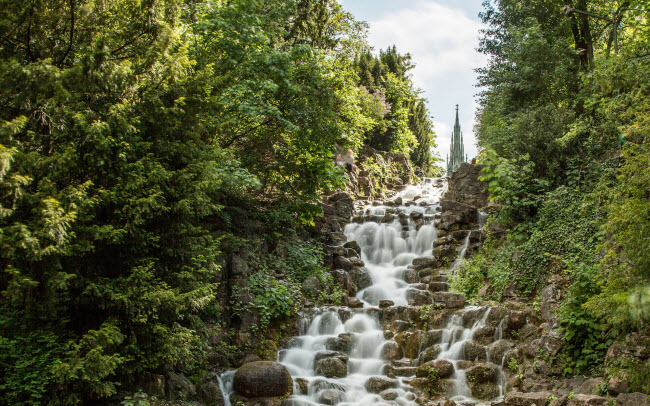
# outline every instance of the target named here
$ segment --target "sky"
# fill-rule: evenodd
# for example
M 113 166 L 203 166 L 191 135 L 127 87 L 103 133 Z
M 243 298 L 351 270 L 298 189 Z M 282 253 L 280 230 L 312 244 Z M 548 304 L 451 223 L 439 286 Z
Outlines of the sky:
M 479 30 L 484 28 L 478 16 L 483 0 L 339 0 L 345 9 L 353 14 L 356 19 L 368 22 L 370 27 L 368 40 L 377 52 L 395 44 L 400 53 L 410 53 L 416 65 L 415 69 L 411 71 L 415 85 L 424 92 L 422 96 L 427 99 L 430 112 L 433 117 L 438 146 L 436 150 L 441 158 L 445 159 L 449 151 L 455 115 L 455 104 L 459 105 L 460 124 L 464 135 L 465 151 L 470 159 L 478 153 L 473 131 L 477 105 L 475 99 L 479 90 L 475 85 L 478 79 L 474 69 L 486 65 L 487 58 L 475 50 L 478 46 Z

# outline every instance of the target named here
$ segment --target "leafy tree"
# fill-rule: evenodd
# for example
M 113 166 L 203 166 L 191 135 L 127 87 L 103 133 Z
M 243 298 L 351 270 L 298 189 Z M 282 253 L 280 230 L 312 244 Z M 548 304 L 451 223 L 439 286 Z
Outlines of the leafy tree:
M 424 101 L 420 100 L 411 105 L 409 115 L 409 127 L 417 140 L 417 147 L 412 150 L 410 157 L 414 165 L 420 166 L 426 173 L 431 173 L 435 161 L 430 148 L 435 147 L 434 139 L 435 135 L 431 123 Z

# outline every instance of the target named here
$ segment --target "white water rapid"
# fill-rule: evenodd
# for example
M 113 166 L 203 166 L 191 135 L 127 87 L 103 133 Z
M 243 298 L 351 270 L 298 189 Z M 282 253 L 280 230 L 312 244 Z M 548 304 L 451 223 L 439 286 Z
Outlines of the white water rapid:
M 278 361 L 287 367 L 294 380 L 294 394 L 283 402 L 283 406 L 347 405 L 416 406 L 416 394 L 409 384 L 415 377 L 415 370 L 422 362 L 417 358 L 395 359 L 395 341 L 388 340 L 382 325 L 382 312 L 415 310 L 410 306 L 415 304 L 414 295 L 449 294 L 446 272 L 452 272 L 463 259 L 470 243 L 470 231 L 466 236 L 457 259 L 447 271 L 443 270 L 431 284 L 441 288 L 435 290 L 422 282 L 412 263 L 417 257 L 419 261 L 433 260 L 433 245 L 439 235 L 436 227 L 441 215 L 440 198 L 446 191 L 446 182 L 441 179 L 426 179 L 422 184 L 405 188 L 396 197 L 385 203 L 363 206 L 344 231 L 348 241 L 357 241 L 361 250 L 361 258 L 372 280 L 371 284 L 357 293 L 357 297 L 363 304 L 363 308 L 327 307 L 304 310 L 299 321 L 299 335 L 291 340 L 288 347 L 278 352 Z M 464 368 L 469 365 L 464 350 L 477 330 L 484 326 L 491 310 L 484 307 L 467 307 L 451 313 L 445 328 L 440 330 L 439 353 L 435 359 L 448 361 L 454 365 L 453 385 L 445 394 L 461 405 L 490 405 L 472 398 Z M 226 398 L 231 390 L 232 375 L 223 374 L 220 384 Z M 502 379 L 499 375 L 499 394 L 503 396 Z M 494 335 L 501 339 L 500 326 Z
M 362 211 L 363 222 L 353 222 L 344 229 L 348 240 L 357 242 L 361 249 L 361 257 L 372 278 L 372 285 L 359 291 L 357 296 L 365 305 L 365 309 L 327 308 L 311 312 L 302 320 L 300 336 L 294 339 L 295 344 L 279 353 L 278 360 L 287 367 L 296 382 L 302 381 L 309 388 L 305 394 L 297 382 L 292 400 L 295 405 L 335 404 L 342 405 L 369 405 L 390 404 L 406 406 L 415 406 L 415 395 L 407 391 L 402 378 L 397 378 L 397 384 L 378 395 L 370 382 L 384 376 L 384 368 L 387 362 L 381 355 L 387 341 L 376 314 L 368 311 L 377 306 L 381 300 L 389 300 L 398 306 L 408 306 L 409 284 L 404 279 L 404 274 L 414 258 L 432 255 L 433 242 L 438 238 L 434 222 L 440 211 L 438 203 L 445 190 L 445 181 L 428 179 L 420 185 L 408 187 L 397 195 L 394 205 L 365 207 Z M 327 378 L 318 374 L 315 363 L 323 357 L 332 356 L 331 350 L 341 350 L 341 341 L 349 343 L 348 370 L 346 376 L 338 378 Z

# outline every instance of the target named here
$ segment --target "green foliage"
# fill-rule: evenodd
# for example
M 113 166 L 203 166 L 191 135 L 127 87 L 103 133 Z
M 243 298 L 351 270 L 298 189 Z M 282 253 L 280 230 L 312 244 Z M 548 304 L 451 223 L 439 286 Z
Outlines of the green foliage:
M 148 406 L 151 404 L 148 400 L 147 395 L 140 391 L 141 392 L 138 392 L 132 396 L 126 396 L 123 401 L 122 399 L 121 405 L 126 406 Z
M 451 280 L 452 286 L 454 290 L 464 293 L 466 298 L 470 300 L 476 298 L 479 290 L 488 281 L 491 287 L 488 291 L 488 297 L 501 301 L 505 288 L 513 282 L 513 274 L 516 272 L 512 266 L 512 259 L 517 246 L 513 243 L 507 243 L 505 244 L 492 236 L 488 236 L 483 245 L 481 250 L 467 261 L 463 262 Z
M 635 359 L 627 358 L 623 357 L 623 358 L 612 360 L 608 366 L 608 376 L 615 377 L 626 381 L 630 384 L 629 392 L 642 392 L 650 395 L 650 362 L 642 363 Z
M 507 365 L 508 369 L 512 372 L 516 372 L 519 368 L 519 363 L 517 359 L 513 357 L 508 360 Z
M 530 159 L 529 155 L 525 155 L 517 159 L 508 159 L 500 157 L 494 151 L 485 150 L 480 161 L 485 166 L 480 180 L 487 182 L 490 193 L 490 199 L 500 204 L 499 219 L 505 223 L 517 225 L 525 222 L 534 216 L 548 186 L 548 182 L 535 178 L 533 174 L 535 165 Z
M 189 2 L 179 0 L 38 1 L 27 3 L 2 0 L 0 8 L 0 226 L 0 404 L 88 404 L 116 398 L 117 382 L 127 388 L 146 371 L 158 373 L 171 368 L 190 374 L 203 372 L 211 325 L 227 325 L 217 295 L 222 274 L 222 244 L 236 233 L 240 213 L 267 226 L 296 230 L 318 213 L 319 193 L 343 185 L 343 176 L 332 166 L 331 155 L 337 145 L 359 148 L 375 118 L 368 111 L 352 61 L 364 44 L 365 25 L 355 21 L 334 1 L 300 0 Z M 264 309 L 264 319 L 283 317 L 299 304 L 298 281 L 314 273 L 326 283 L 316 248 L 294 247 L 284 257 L 290 271 L 287 285 L 263 272 L 252 280 L 253 306 Z M 400 149 L 413 147 L 407 128 L 409 85 L 397 79 L 389 87 L 399 116 L 393 124 Z M 327 284 L 322 300 L 335 300 L 341 294 Z
M 562 187 L 546 195 L 536 224 L 528 240 L 517 248 L 521 250 L 520 258 L 513 260 L 512 267 L 519 270 L 516 280 L 518 286 L 525 292 L 531 293 L 542 285 L 551 272 L 563 270 L 566 262 L 590 264 L 594 262 L 594 252 L 605 235 L 597 229 L 601 218 L 598 213 L 596 203 L 588 196 L 581 201 L 581 191 Z
M 426 371 L 427 375 L 428 384 L 425 390 L 430 396 L 436 395 L 440 389 L 440 377 L 437 371 L 433 367 L 428 367 Z
M 409 115 L 409 127 L 417 139 L 417 146 L 411 153 L 410 157 L 413 164 L 422 168 L 427 175 L 436 175 L 434 164 L 437 160 L 433 156 L 430 149 L 436 146 L 434 140 L 435 136 L 428 113 L 425 106 L 424 101 L 420 100 L 411 105 Z
M 602 262 L 602 273 L 597 277 L 597 281 L 602 289 L 601 293 L 590 299 L 585 306 L 592 313 L 603 318 L 607 318 L 612 325 L 623 331 L 629 326 L 641 327 L 650 320 L 650 258 L 647 253 L 650 248 L 648 239 L 644 237 L 650 233 L 650 203 L 648 199 L 648 190 L 650 190 L 650 170 L 647 163 L 650 158 L 650 149 L 647 144 L 629 144 L 624 148 L 623 155 L 624 163 L 620 169 L 615 181 L 606 183 L 603 187 L 602 193 L 610 202 L 608 206 L 608 219 L 602 228 L 612 236 L 605 241 L 604 247 L 606 254 Z
M 249 292 L 254 298 L 250 305 L 260 316 L 260 326 L 263 330 L 273 318 L 281 318 L 290 316 L 298 310 L 298 303 L 295 299 L 297 293 L 291 285 L 284 284 L 263 273 L 258 273 L 251 276 L 249 280 Z
M 355 67 L 359 80 L 359 84 L 369 97 L 367 97 L 366 109 L 373 118 L 372 125 L 367 129 L 365 137 L 367 144 L 376 149 L 383 151 L 392 151 L 410 154 L 415 164 L 429 171 L 434 160 L 429 148 L 435 146 L 435 135 L 432 122 L 423 100 L 418 97 L 418 92 L 414 90 L 411 78 L 407 74 L 414 66 L 411 62 L 411 55 L 400 55 L 394 45 L 385 50 L 380 50 L 379 56 L 374 56 L 368 51 L 361 53 L 355 61 Z
M 605 325 L 586 311 L 582 306 L 589 298 L 598 293 L 598 287 L 594 280 L 595 269 L 581 263 L 569 271 L 573 280 L 567 301 L 563 304 L 559 312 L 559 320 L 562 325 L 561 330 L 565 344 L 563 348 L 564 356 L 564 374 L 577 374 L 588 370 L 595 373 L 601 372 L 604 358 L 606 351 L 613 342 L 608 336 L 608 332 Z
M 233 294 L 234 298 L 246 298 L 250 301 L 238 301 L 233 304 L 233 310 L 240 315 L 247 313 L 256 315 L 257 322 L 252 328 L 257 332 L 265 332 L 272 323 L 285 321 L 296 315 L 305 300 L 312 300 L 319 304 L 338 304 L 345 295 L 334 283 L 332 277 L 322 264 L 322 250 L 294 236 L 284 235 L 273 251 L 269 253 L 257 252 L 255 259 L 251 258 L 251 266 L 256 270 L 236 287 Z M 303 285 L 308 278 L 314 279 L 319 287 L 317 294 L 303 289 Z M 282 273 L 286 276 L 280 280 L 274 279 L 277 273 Z
M 462 270 L 457 285 L 471 295 L 475 293 L 481 278 L 487 278 L 494 287 L 498 274 L 509 275 L 524 293 L 533 294 L 546 284 L 550 274 L 564 272 L 571 281 L 560 315 L 565 341 L 563 358 L 566 373 L 578 373 L 602 364 L 604 353 L 611 340 L 647 325 L 650 281 L 647 253 L 650 218 L 647 133 L 650 128 L 650 82 L 648 78 L 650 34 L 647 29 L 648 2 L 608 2 L 597 0 L 554 2 L 540 0 L 486 2 L 482 18 L 489 28 L 484 31 L 480 49 L 492 59 L 487 68 L 480 70 L 480 83 L 487 88 L 481 95 L 478 128 L 479 145 L 483 148 L 481 162 L 486 165 L 484 177 L 498 206 L 498 220 L 509 229 L 499 248 L 488 247 Z M 591 15 L 561 12 L 563 5 L 590 11 Z M 619 20 L 612 25 L 592 15 L 614 16 Z M 513 255 L 500 261 L 496 253 L 508 251 Z M 626 21 L 624 30 L 617 24 Z
M 4 401 L 8 404 L 43 405 L 51 396 L 47 389 L 55 380 L 53 368 L 59 364 L 64 351 L 63 344 L 55 333 L 41 329 L 35 332 L 20 332 L 20 326 L 15 326 L 17 334 L 12 337 L 0 336 L 0 371 L 3 377 L 3 390 L 6 394 Z M 5 318 L 1 321 L 3 329 L 10 327 L 4 324 L 13 319 L 14 314 L 5 314 Z

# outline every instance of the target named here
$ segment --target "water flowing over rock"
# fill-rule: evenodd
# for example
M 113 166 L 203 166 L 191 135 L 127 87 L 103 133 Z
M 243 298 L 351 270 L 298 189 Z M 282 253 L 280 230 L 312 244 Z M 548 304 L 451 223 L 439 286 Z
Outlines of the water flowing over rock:
M 299 315 L 297 336 L 288 341 L 277 355 L 278 362 L 285 366 L 295 382 L 292 395 L 281 403 L 286 406 L 343 405 L 385 405 L 398 406 L 439 405 L 487 406 L 494 402 L 530 405 L 541 400 L 545 395 L 504 396 L 507 389 L 520 389 L 533 381 L 527 378 L 509 384 L 514 373 L 505 367 L 522 361 L 527 350 L 554 346 L 556 338 L 549 333 L 541 340 L 537 328 L 530 323 L 530 311 L 500 307 L 466 306 L 464 296 L 451 291 L 449 279 L 467 256 L 480 245 L 483 217 L 476 207 L 452 200 L 441 200 L 446 188 L 445 180 L 427 179 L 420 185 L 402 186 L 398 194 L 385 201 L 356 202 L 349 222 L 341 221 L 350 204 L 343 196 L 329 197 L 331 233 L 340 225 L 340 243 L 326 246 L 326 262 L 335 281 L 348 295 L 344 300 L 345 306 L 329 306 L 304 309 Z M 316 281 L 308 280 L 304 288 L 317 292 Z M 229 394 L 228 381 L 222 379 L 224 398 Z M 252 394 L 240 393 L 235 384 L 236 396 Z M 545 378 L 539 380 L 547 387 Z

